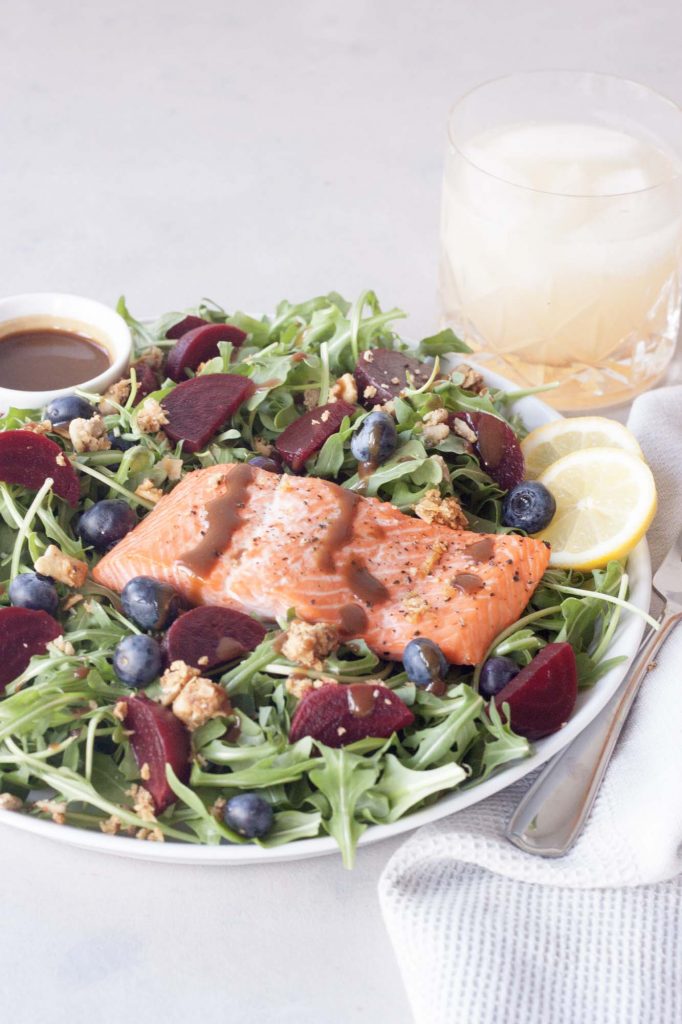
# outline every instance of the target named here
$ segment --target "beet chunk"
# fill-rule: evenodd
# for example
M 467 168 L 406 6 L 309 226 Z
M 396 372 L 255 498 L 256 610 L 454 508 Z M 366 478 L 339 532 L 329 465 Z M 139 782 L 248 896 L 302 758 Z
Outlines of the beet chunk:
M 289 738 L 292 744 L 304 736 L 310 736 L 329 747 L 341 747 L 367 737 L 389 737 L 395 732 L 411 724 L 414 720 L 414 715 L 401 699 L 389 689 L 381 685 L 360 683 L 348 685 L 329 684 L 310 692 L 301 700 L 293 716 Z
M 246 399 L 254 393 L 256 387 L 247 377 L 229 374 L 209 374 L 182 381 L 161 402 L 169 421 L 163 428 L 168 437 L 174 442 L 183 441 L 184 452 L 199 452 L 219 430 Z
M 166 367 L 168 376 L 178 382 L 186 379 L 186 369 L 196 370 L 201 363 L 219 354 L 218 343 L 222 341 L 230 342 L 237 346 L 241 345 L 247 336 L 245 332 L 236 327 L 226 324 L 204 324 L 183 334 L 168 354 Z
M 177 323 L 166 332 L 166 338 L 173 339 L 177 339 L 181 337 L 189 331 L 204 326 L 210 322 L 193 315 L 188 315 Z
M 47 643 L 57 638 L 63 631 L 59 623 L 47 612 L 18 607 L 6 607 L 0 609 L 0 693 L 27 668 L 32 656 L 45 653 Z
M 135 399 L 135 406 L 144 398 L 159 388 L 160 383 L 158 374 L 146 361 L 139 361 L 132 364 L 136 372 L 137 388 Z
M 321 449 L 327 439 L 337 432 L 345 416 L 351 416 L 357 407 L 345 401 L 338 401 L 309 410 L 285 429 L 275 442 L 275 447 L 281 456 L 295 472 L 301 470 L 309 457 Z M 328 417 L 322 418 L 328 412 Z
M 152 701 L 143 694 L 125 699 L 127 707 L 124 723 L 127 730 L 132 730 L 130 741 L 138 767 L 149 765 L 149 778 L 143 783 L 153 799 L 156 815 L 160 814 L 177 799 L 166 779 L 166 764 L 170 764 L 176 776 L 184 783 L 189 779 L 190 737 L 186 728 L 170 709 Z
M 450 418 L 450 424 L 457 420 L 463 421 L 476 435 L 477 439 L 472 448 L 483 468 L 499 487 L 507 491 L 523 480 L 525 465 L 523 455 L 518 441 L 514 432 L 506 422 L 488 413 L 471 411 L 452 414 Z
M 10 484 L 18 484 L 32 490 L 38 490 L 49 476 L 53 478 L 53 492 L 74 507 L 78 504 L 80 489 L 78 477 L 71 463 L 57 444 L 43 435 L 39 435 L 29 430 L 11 430 L 0 433 L 0 480 Z
M 367 409 L 395 398 L 407 387 L 420 387 L 428 381 L 433 368 L 404 353 L 386 349 L 372 349 L 362 353 L 355 368 L 354 375 L 358 390 L 359 400 Z M 407 378 L 408 372 L 412 378 L 412 385 Z M 364 395 L 369 387 L 370 395 Z
M 495 703 L 500 712 L 504 703 L 508 703 L 512 730 L 532 741 L 555 732 L 567 722 L 575 707 L 578 689 L 576 662 L 574 651 L 569 642 L 548 644 L 495 696 Z
M 167 631 L 164 646 L 168 663 L 180 660 L 201 670 L 209 670 L 255 649 L 262 641 L 266 633 L 265 628 L 253 618 L 235 610 L 214 606 L 201 606 L 181 614 Z

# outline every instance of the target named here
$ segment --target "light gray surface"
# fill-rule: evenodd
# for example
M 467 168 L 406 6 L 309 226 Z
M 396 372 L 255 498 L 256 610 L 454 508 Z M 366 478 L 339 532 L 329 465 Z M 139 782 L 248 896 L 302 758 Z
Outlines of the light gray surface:
M 77 0 L 0 2 L 0 292 L 66 289 L 112 302 L 124 291 L 133 310 L 143 313 L 181 307 L 204 295 L 254 311 L 269 309 L 280 297 L 299 298 L 334 287 L 350 296 L 369 286 L 414 314 L 407 329 L 414 336 L 435 326 L 439 190 L 447 107 L 461 92 L 487 77 L 536 66 L 588 67 L 638 78 L 682 101 L 682 73 L 679 53 L 682 13 L 678 0 L 580 0 L 572 5 L 533 0 L 326 2 L 195 2 L 127 0 L 98 5 Z M 380 1019 L 407 1024 L 410 1015 L 378 911 L 375 881 L 397 841 L 363 851 L 352 876 L 334 859 L 228 871 L 174 868 L 100 858 L 2 828 L 0 838 L 4 1015 L 19 1024 L 45 1017 L 56 1023 L 127 1020 L 341 1023 Z

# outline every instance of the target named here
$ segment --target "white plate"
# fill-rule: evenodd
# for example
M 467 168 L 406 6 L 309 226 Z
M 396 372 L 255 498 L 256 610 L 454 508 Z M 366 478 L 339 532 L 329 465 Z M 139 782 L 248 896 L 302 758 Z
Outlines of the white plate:
M 609 657 L 625 655 L 627 660 L 607 673 L 594 687 L 580 693 L 576 711 L 566 726 L 557 733 L 537 742 L 532 756 L 510 767 L 476 787 L 444 796 L 435 803 L 390 825 L 372 826 L 360 837 L 359 845 L 364 846 L 392 837 L 461 810 L 512 784 L 544 763 L 576 737 L 605 705 L 618 688 L 642 638 L 644 623 L 640 616 L 624 613 L 609 651 Z M 5 812 L 0 815 L 1 823 L 57 841 L 102 853 L 168 863 L 218 865 L 237 865 L 293 860 L 338 853 L 336 842 L 330 837 L 300 840 L 280 847 L 269 849 L 248 845 L 201 846 L 171 842 L 157 843 L 87 831 L 30 817 L 14 812 Z M 646 541 L 642 541 L 629 557 L 630 601 L 648 611 L 651 595 L 651 565 Z M 531 397 L 520 400 L 514 407 L 530 430 L 558 417 L 556 411 L 537 399 Z M 515 386 L 498 375 L 482 370 L 489 385 L 513 391 Z

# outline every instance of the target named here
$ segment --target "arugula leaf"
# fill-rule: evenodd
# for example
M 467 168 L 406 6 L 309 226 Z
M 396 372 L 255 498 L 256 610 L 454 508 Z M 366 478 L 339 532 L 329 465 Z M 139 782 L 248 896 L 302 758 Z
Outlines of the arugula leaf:
M 357 820 L 356 813 L 358 801 L 375 783 L 380 770 L 376 761 L 351 752 L 343 748 L 332 748 L 317 744 L 321 756 L 316 767 L 309 772 L 310 779 L 327 801 L 317 808 L 322 811 L 323 826 L 327 832 L 335 838 L 341 850 L 344 866 L 348 868 L 353 866 L 357 841 L 368 825 Z M 309 799 L 316 805 L 316 794 Z
M 418 349 L 420 355 L 427 356 L 446 355 L 457 352 L 462 353 L 471 353 L 472 350 L 469 345 L 457 336 L 451 328 L 445 328 L 433 336 L 427 337 L 421 340 Z

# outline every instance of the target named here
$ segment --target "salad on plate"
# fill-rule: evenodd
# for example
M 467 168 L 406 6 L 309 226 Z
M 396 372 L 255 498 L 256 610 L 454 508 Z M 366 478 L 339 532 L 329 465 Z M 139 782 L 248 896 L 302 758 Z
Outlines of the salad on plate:
M 281 302 L 273 316 L 259 319 L 206 302 L 150 323 L 134 320 L 122 299 L 118 309 L 132 330 L 136 353 L 127 375 L 99 396 L 78 389 L 40 409 L 8 409 L 0 420 L 0 808 L 76 827 L 152 841 L 278 845 L 325 835 L 335 838 L 349 867 L 360 835 L 375 824 L 391 824 L 458 787 L 471 787 L 529 754 L 533 742 L 562 728 L 574 709 L 579 687 L 592 687 L 615 662 L 608 652 L 621 615 L 629 609 L 627 555 L 644 534 L 657 507 L 654 482 L 632 435 L 617 423 L 596 417 L 551 422 L 527 434 L 512 406 L 523 394 L 493 388 L 467 359 L 468 348 L 449 329 L 409 346 L 395 331 L 400 310 L 384 311 L 372 291 L 350 304 L 335 293 L 298 304 Z

